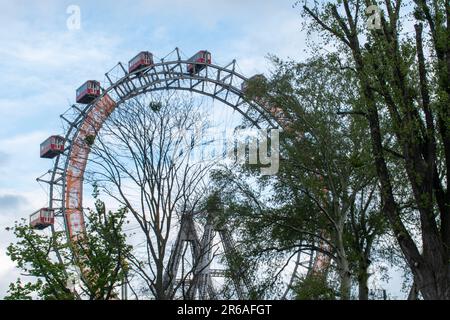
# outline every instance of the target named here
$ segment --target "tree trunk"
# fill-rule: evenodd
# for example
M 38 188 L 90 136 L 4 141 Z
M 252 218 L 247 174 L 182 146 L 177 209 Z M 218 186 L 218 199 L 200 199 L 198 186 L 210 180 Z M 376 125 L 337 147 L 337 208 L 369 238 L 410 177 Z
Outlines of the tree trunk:
M 449 289 L 449 277 L 448 273 L 447 268 L 443 268 L 440 270 L 434 270 L 432 266 L 425 266 L 421 267 L 420 264 L 415 271 L 417 272 L 418 276 L 415 277 L 418 290 L 420 291 L 422 295 L 425 300 L 450 300 Z
M 157 270 L 156 271 L 157 276 L 155 282 L 155 294 L 156 292 L 155 299 L 158 300 L 165 300 L 169 299 L 170 292 L 166 292 L 167 287 L 165 289 L 163 278 L 164 280 L 164 267 L 161 259 L 160 261 L 156 261 Z
M 337 239 L 336 243 L 337 251 L 337 257 L 336 261 L 339 275 L 340 279 L 340 294 L 341 300 L 350 300 L 351 295 L 351 274 L 348 259 L 345 250 L 343 239 L 343 229 L 337 231 Z
M 381 195 L 383 206 L 383 211 L 387 216 L 400 246 L 416 279 L 418 288 L 422 292 L 424 299 L 449 299 L 449 289 L 448 262 L 442 261 L 442 251 L 435 248 L 439 248 L 438 240 L 436 236 L 437 230 L 435 230 L 433 223 L 430 223 L 431 216 L 424 217 L 423 211 L 421 212 L 422 232 L 422 238 L 424 241 L 424 255 L 421 255 L 414 241 L 403 223 L 398 205 L 395 200 L 393 194 L 393 187 L 383 150 L 381 131 L 378 112 L 375 102 L 374 94 L 364 73 L 364 64 L 359 47 L 355 47 L 353 52 L 360 78 L 360 85 L 366 101 L 367 109 L 367 115 L 372 141 L 372 145 L 376 168 L 380 183 L 381 189 Z
M 418 300 L 418 291 L 417 286 L 415 281 L 414 281 L 411 288 L 409 293 L 408 296 L 408 300 Z
M 358 296 L 359 300 L 367 300 L 369 299 L 369 295 L 368 280 L 369 279 L 368 268 L 369 267 L 364 264 L 360 266 L 360 268 L 357 279 L 358 279 Z
M 350 270 L 349 270 L 347 261 L 344 261 L 343 265 L 339 268 L 341 268 L 339 273 L 340 275 L 340 292 L 341 300 L 350 300 L 351 296 L 351 275 Z

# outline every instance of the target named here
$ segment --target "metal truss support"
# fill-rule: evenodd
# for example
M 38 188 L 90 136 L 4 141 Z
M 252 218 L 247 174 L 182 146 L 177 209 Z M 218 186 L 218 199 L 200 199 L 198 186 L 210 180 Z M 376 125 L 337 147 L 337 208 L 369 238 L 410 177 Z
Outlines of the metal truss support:
M 250 282 L 245 273 L 243 269 L 236 271 L 232 270 L 230 271 L 233 283 L 234 283 L 235 289 L 238 295 L 239 299 L 243 300 L 247 298 L 249 291 Z M 225 255 L 227 259 L 229 265 L 231 265 L 230 257 L 234 256 L 236 253 L 236 248 L 233 240 L 230 233 L 227 229 L 223 227 L 218 231 L 225 250 Z
M 189 288 L 187 291 L 189 299 L 214 299 L 218 296 L 211 281 L 213 277 L 226 277 L 231 275 L 234 286 L 239 299 L 244 299 L 248 297 L 250 282 L 242 269 L 237 272 L 209 268 L 213 259 L 213 243 L 216 232 L 220 235 L 220 240 L 222 244 L 225 255 L 229 265 L 231 264 L 230 257 L 236 254 L 236 249 L 230 233 L 224 228 L 217 230 L 214 224 L 214 214 L 209 212 L 201 240 L 199 242 L 192 214 L 184 214 L 181 219 L 180 229 L 175 243 L 173 247 L 164 279 L 164 284 L 170 294 L 173 294 L 174 286 L 184 280 L 177 280 L 177 275 L 181 259 L 183 258 L 183 254 L 186 243 L 190 243 L 192 247 L 193 270 L 192 279 L 185 279 L 184 282 L 189 284 Z
M 172 293 L 174 285 L 175 284 L 180 263 L 183 257 L 183 252 L 186 244 L 190 244 L 192 248 L 193 258 L 193 265 L 195 266 L 197 262 L 197 258 L 200 254 L 200 242 L 196 231 L 194 222 L 192 214 L 186 213 L 182 215 L 181 220 L 180 227 L 175 244 L 174 245 L 170 256 L 163 283 L 169 295 Z
M 200 256 L 197 258 L 197 262 L 196 267 L 194 273 L 194 286 L 193 288 L 194 294 L 197 289 L 198 291 L 198 295 L 201 300 L 207 299 L 208 295 L 210 295 L 212 299 L 215 296 L 214 289 L 211 282 L 210 266 L 212 258 L 214 231 L 213 217 L 210 213 L 207 218 L 207 220 L 201 242 Z

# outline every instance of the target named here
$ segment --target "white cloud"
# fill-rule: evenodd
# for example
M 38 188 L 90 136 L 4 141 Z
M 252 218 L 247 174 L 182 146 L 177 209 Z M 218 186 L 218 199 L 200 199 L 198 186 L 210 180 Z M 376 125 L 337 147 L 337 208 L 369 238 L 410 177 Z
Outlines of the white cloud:
M 30 214 L 35 211 L 45 203 L 45 195 L 41 193 L 33 191 L 25 192 L 19 192 L 14 189 L 4 188 L 0 188 L 0 199 L 15 199 L 18 201 L 9 201 L 10 205 L 5 205 L 4 201 L 0 203 L 0 300 L 6 293 L 10 283 L 20 276 L 20 272 L 15 265 L 6 254 L 6 248 L 10 243 L 15 242 L 15 238 L 12 232 L 4 230 L 8 227 L 14 226 L 15 221 L 21 220 L 22 218 L 27 219 Z
M 79 65 L 91 70 L 97 65 L 101 65 L 106 61 L 112 61 L 115 48 L 120 44 L 120 39 L 114 35 L 107 35 L 100 32 L 82 32 L 58 31 L 46 32 L 29 29 L 33 26 L 24 24 L 10 34 L 3 34 L 2 39 L 4 42 L 0 50 L 0 55 L 5 63 L 6 61 L 9 67 L 13 64 L 18 64 L 20 68 L 33 67 L 30 73 L 37 70 L 54 71 L 59 71 L 64 75 L 63 71 L 68 75 L 77 71 L 73 67 Z
M 51 164 L 48 160 L 40 159 L 39 154 L 40 143 L 44 141 L 50 134 L 46 131 L 38 131 L 25 134 L 20 134 L 14 137 L 6 138 L 0 140 L 0 151 L 4 153 L 8 154 L 9 159 L 6 165 L 0 167 L 0 189 L 6 193 L 10 189 L 14 195 L 16 190 L 26 191 L 39 189 L 35 179 L 50 168 Z
M 154 39 L 159 41 L 167 39 L 168 35 L 168 32 L 167 27 L 163 26 L 160 26 L 153 30 L 152 34 Z
M 29 150 L 35 150 L 39 151 L 39 146 L 45 137 L 47 137 L 47 132 L 42 131 L 33 132 L 24 134 L 20 134 L 14 137 L 6 138 L 0 140 L 0 150 L 14 157 L 17 159 L 24 158 L 31 155 Z
M 20 276 L 19 272 L 13 263 L 6 254 L 6 251 L 0 247 L 0 299 L 6 295 L 10 283 Z

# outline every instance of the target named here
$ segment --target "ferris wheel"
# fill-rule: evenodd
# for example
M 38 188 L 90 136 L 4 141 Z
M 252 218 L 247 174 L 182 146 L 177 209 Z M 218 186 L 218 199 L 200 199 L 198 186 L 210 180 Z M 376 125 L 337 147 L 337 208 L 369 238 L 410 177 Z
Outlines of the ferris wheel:
M 177 47 L 172 53 L 157 61 L 151 52 L 145 51 L 141 52 L 131 59 L 126 67 L 120 62 L 112 69 L 105 74 L 105 83 L 94 80 L 88 80 L 76 90 L 76 103 L 64 114 L 60 116 L 66 125 L 65 136 L 53 135 L 41 144 L 41 158 L 54 159 L 53 168 L 47 173 L 36 180 L 49 185 L 48 206 L 34 213 L 30 218 L 30 223 L 33 228 L 42 229 L 49 227 L 54 230 L 55 219 L 61 219 L 69 241 L 75 241 L 85 232 L 85 219 L 83 213 L 83 182 L 91 147 L 86 141 L 96 137 L 105 122 L 117 107 L 129 100 L 144 94 L 167 90 L 186 91 L 208 97 L 221 102 L 240 114 L 249 123 L 257 129 L 276 129 L 283 125 L 272 109 L 260 101 L 250 100 L 246 97 L 246 90 L 249 79 L 238 72 L 236 68 L 236 60 L 222 67 L 213 63 L 212 54 L 206 50 L 201 50 L 190 58 L 183 59 Z M 166 278 L 177 271 L 182 244 L 188 242 L 193 244 L 193 252 L 202 267 L 196 282 L 196 298 L 213 298 L 214 294 L 210 281 L 212 276 L 222 276 L 220 271 L 209 268 L 207 262 L 213 234 L 219 234 L 225 251 L 233 251 L 234 245 L 231 235 L 226 229 L 215 230 L 213 225 L 207 223 L 204 227 L 203 235 L 198 235 L 194 226 L 192 218 L 187 215 L 181 219 L 180 229 L 169 260 Z M 250 281 L 243 276 L 234 281 L 238 298 L 245 298 Z

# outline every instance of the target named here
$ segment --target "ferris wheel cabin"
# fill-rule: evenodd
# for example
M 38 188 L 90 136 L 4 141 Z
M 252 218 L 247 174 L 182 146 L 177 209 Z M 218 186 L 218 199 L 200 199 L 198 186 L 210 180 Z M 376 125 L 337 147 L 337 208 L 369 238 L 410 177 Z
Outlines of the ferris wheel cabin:
M 84 104 L 88 104 L 90 103 L 100 96 L 101 92 L 100 88 L 100 84 L 98 81 L 90 80 L 86 82 L 85 82 L 81 87 L 77 89 L 76 94 L 76 102 L 79 103 Z
M 205 68 L 206 68 L 206 64 L 211 64 L 212 60 L 211 57 L 211 53 L 205 50 L 201 50 L 187 61 L 191 62 L 187 67 L 187 72 L 191 75 L 199 73 L 199 72 Z
M 42 208 L 36 212 L 31 215 L 30 216 L 30 225 L 33 229 L 42 230 L 54 224 L 54 210 L 52 209 L 46 208 Z
M 137 70 L 139 70 L 143 68 L 153 66 L 154 64 L 153 58 L 153 54 L 147 51 L 142 51 L 144 52 L 141 52 L 131 60 L 130 59 L 128 67 L 129 69 L 129 73 L 131 73 Z
M 42 158 L 46 158 L 51 159 L 55 157 L 64 152 L 65 144 L 65 140 L 64 138 L 60 136 L 55 135 L 50 137 L 42 143 L 41 142 L 40 149 L 40 157 Z

